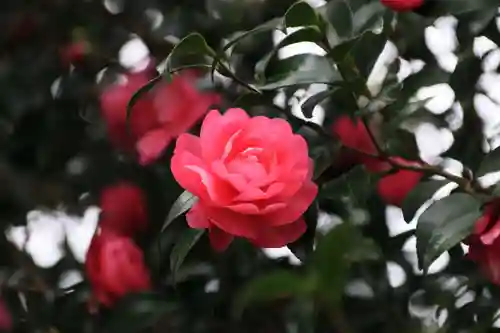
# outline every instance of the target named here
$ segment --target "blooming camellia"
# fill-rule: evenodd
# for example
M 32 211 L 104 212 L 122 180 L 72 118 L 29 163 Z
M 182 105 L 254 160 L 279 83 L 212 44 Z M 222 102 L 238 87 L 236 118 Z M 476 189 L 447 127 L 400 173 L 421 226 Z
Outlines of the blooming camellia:
M 367 170 L 374 172 L 382 172 L 391 170 L 392 166 L 388 161 L 378 157 L 370 156 L 378 153 L 375 145 L 369 134 L 367 129 L 362 121 L 345 116 L 340 116 L 332 127 L 333 132 L 337 135 L 344 146 L 352 150 L 345 152 L 346 158 L 348 158 L 352 164 L 363 164 Z M 381 178 L 378 183 L 377 188 L 378 193 L 383 200 L 388 204 L 400 207 L 408 194 L 420 181 L 423 176 L 423 172 L 405 169 L 400 169 Z M 417 166 L 421 163 L 408 161 L 400 157 L 390 157 L 391 161 L 403 166 Z M 344 159 L 343 155 L 340 159 Z
M 171 141 L 180 134 L 188 130 L 206 113 L 211 106 L 220 102 L 220 96 L 212 92 L 199 92 L 195 86 L 195 81 L 199 76 L 197 72 L 185 70 L 174 76 L 171 82 L 161 82 L 149 92 L 143 94 L 134 105 L 131 111 L 130 126 L 130 134 L 127 130 L 127 106 L 130 100 L 137 90 L 148 83 L 152 77 L 148 71 L 128 74 L 124 83 L 112 85 L 105 90 L 100 98 L 101 107 L 107 126 L 111 142 L 119 149 L 127 151 L 136 148 L 141 164 L 147 164 L 158 158 Z
M 483 215 L 477 220 L 472 234 L 468 237 L 467 242 L 469 246 L 468 258 L 478 263 L 481 270 L 493 283 L 500 284 L 500 237 L 500 206 L 498 200 L 487 205 L 484 210 Z
M 91 284 L 95 300 L 106 306 L 111 306 L 116 301 L 128 293 L 149 290 L 151 286 L 149 273 L 145 265 L 142 252 L 134 243 L 131 239 L 103 230 L 93 238 L 86 257 L 85 265 L 86 273 Z
M 409 11 L 417 9 L 423 5 L 425 1 L 426 0 L 380 0 L 383 5 L 395 11 L 399 11 L 400 12 L 405 11 Z
M 148 220 L 146 202 L 142 190 L 133 184 L 126 182 L 122 182 L 108 187 L 101 191 L 100 200 L 100 205 L 101 211 L 99 224 L 102 229 L 110 230 L 124 236 L 132 236 L 146 228 L 148 224 Z
M 178 138 L 171 164 L 172 173 L 180 185 L 200 199 L 191 209 L 186 216 L 189 226 L 193 228 L 208 228 L 212 246 L 218 250 L 224 250 L 235 236 L 246 238 L 259 247 L 281 247 L 298 239 L 307 230 L 302 216 L 317 195 L 317 185 L 311 181 L 313 164 L 308 155 L 308 148 L 305 140 L 300 136 L 294 134 L 288 122 L 282 119 L 271 119 L 263 116 L 249 117 L 244 110 L 233 108 L 222 115 L 216 110 L 210 111 L 203 122 L 199 137 L 189 134 L 183 134 Z

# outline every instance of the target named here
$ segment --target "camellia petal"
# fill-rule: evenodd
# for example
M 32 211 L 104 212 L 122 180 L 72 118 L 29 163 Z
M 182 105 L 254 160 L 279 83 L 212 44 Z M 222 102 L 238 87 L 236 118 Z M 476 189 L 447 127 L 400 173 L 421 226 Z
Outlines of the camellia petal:
M 212 246 L 217 250 L 224 250 L 234 236 L 246 238 L 255 244 L 262 244 L 269 247 L 282 246 L 297 239 L 305 230 L 306 226 L 301 217 L 317 196 L 317 185 L 311 181 L 313 165 L 308 153 L 307 144 L 302 137 L 294 134 L 289 123 L 282 119 L 272 119 L 262 116 L 251 118 L 241 109 L 230 109 L 222 115 L 217 111 L 210 111 L 203 122 L 199 142 L 193 137 L 180 136 L 171 163 L 172 173 L 180 185 L 200 199 L 187 215 L 188 223 L 192 228 L 209 228 Z
M 298 220 L 293 223 L 281 226 L 262 229 L 256 234 L 255 238 L 251 239 L 252 243 L 260 247 L 267 248 L 278 248 L 282 247 L 299 239 L 302 234 L 306 231 L 307 227 L 305 221 L 302 219 Z
M 209 228 L 209 236 L 210 242 L 213 248 L 217 251 L 221 252 L 227 249 L 234 237 L 233 236 L 214 226 Z

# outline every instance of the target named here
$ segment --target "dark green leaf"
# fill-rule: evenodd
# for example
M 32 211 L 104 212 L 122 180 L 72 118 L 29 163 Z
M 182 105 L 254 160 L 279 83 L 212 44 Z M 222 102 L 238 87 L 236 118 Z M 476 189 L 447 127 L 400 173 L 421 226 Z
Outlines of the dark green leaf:
M 305 55 L 298 55 L 280 61 L 281 73 L 274 76 L 267 82 L 263 84 L 255 84 L 256 88 L 262 90 L 272 90 L 297 85 L 306 85 L 314 83 L 338 84 L 342 81 L 342 77 L 329 61 L 326 57 L 309 54 Z
M 170 53 L 165 61 L 165 70 L 163 74 L 167 77 L 170 77 L 173 71 L 172 65 L 174 58 L 183 58 L 190 55 L 203 56 L 207 55 L 212 58 L 218 59 L 219 58 L 213 49 L 208 45 L 203 36 L 198 33 L 192 33 L 187 36 L 177 43 Z
M 432 204 L 419 218 L 416 230 L 417 244 L 417 252 L 419 260 L 419 265 L 426 273 L 430 264 L 441 254 L 457 244 L 470 234 L 477 219 L 482 215 L 481 210 L 481 203 L 473 197 L 467 194 L 461 193 L 457 193 L 451 195 Z
M 289 28 L 293 27 L 312 26 L 318 26 L 319 20 L 315 10 L 305 1 L 299 1 L 290 7 L 287 11 L 284 16 L 284 20 L 285 26 Z
M 497 148 L 488 153 L 482 161 L 476 173 L 476 176 L 480 177 L 488 173 L 495 172 L 500 170 L 500 147 Z
M 385 9 L 379 1 L 371 1 L 361 7 L 355 11 L 352 19 L 353 23 L 353 31 L 355 35 L 360 35 L 367 31 L 370 31 L 377 27 L 377 23 L 381 23 L 381 19 Z
M 200 53 L 205 54 L 214 55 L 215 53 L 208 45 L 203 36 L 198 33 L 192 33 L 182 39 L 173 49 L 171 53 L 176 54 L 174 53 L 183 54 L 193 54 Z
M 321 40 L 321 34 L 318 28 L 309 26 L 293 32 L 285 37 L 276 47 L 256 64 L 255 68 L 256 76 L 261 78 L 265 73 L 266 69 L 269 63 L 279 50 L 284 47 L 295 43 L 307 41 L 312 42 L 317 42 Z
M 186 229 L 182 234 L 172 250 L 170 257 L 170 264 L 172 276 L 172 280 L 175 281 L 175 276 L 185 259 L 188 254 L 192 248 L 199 240 L 206 230 L 203 229 Z
M 436 191 L 445 185 L 450 182 L 443 180 L 428 180 L 420 183 L 414 187 L 412 191 L 408 194 L 403 202 L 402 207 L 403 215 L 406 222 L 410 222 L 414 217 L 417 211 L 425 202 L 429 200 Z
M 307 118 L 311 118 L 315 107 L 329 97 L 335 92 L 336 88 L 333 88 L 333 89 L 320 92 L 310 97 L 303 103 L 301 107 L 303 115 Z
M 287 271 L 279 270 L 257 278 L 247 284 L 236 296 L 233 308 L 233 315 L 239 318 L 247 306 L 254 303 L 270 301 L 282 298 L 300 297 L 311 293 L 314 289 L 314 282 L 309 278 L 300 276 L 294 273 Z
M 324 9 L 322 12 L 329 24 L 326 30 L 327 37 L 330 47 L 333 47 L 346 40 L 352 37 L 353 33 L 353 14 L 348 4 L 345 0 L 338 0 L 334 1 L 331 1 L 325 5 Z
M 145 293 L 130 294 L 126 296 L 117 303 L 113 309 L 110 317 L 106 324 L 106 332 L 117 333 L 130 333 L 141 332 L 155 324 L 161 317 L 176 308 L 172 304 L 167 302 L 165 297 L 161 295 L 147 292 Z
M 162 232 L 179 216 L 183 214 L 189 210 L 196 202 L 198 198 L 187 191 L 184 191 L 177 199 L 172 206 L 163 225 L 161 230 Z
M 357 204 L 362 206 L 373 190 L 376 183 L 379 178 L 378 175 L 369 172 L 361 165 L 353 168 L 339 177 L 331 181 L 324 184 L 321 189 L 319 196 L 322 198 L 328 198 L 332 199 L 339 198 L 348 198 L 354 200 Z
M 434 17 L 446 15 L 455 15 L 472 11 L 484 9 L 488 9 L 488 7 L 490 11 L 495 11 L 499 5 L 498 0 L 476 0 L 472 1 L 468 0 L 441 0 L 437 1 L 429 1 L 429 5 L 424 8 L 420 13 L 426 16 L 430 16 Z
M 283 19 L 279 18 L 271 20 L 260 25 L 251 30 L 242 33 L 238 33 L 235 37 L 231 38 L 223 47 L 223 52 L 228 50 L 237 44 L 244 39 L 258 33 L 267 32 L 278 29 L 282 29 L 281 24 Z
M 490 23 L 490 22 L 494 22 L 494 18 L 497 16 L 497 12 L 493 10 L 489 9 L 484 10 L 476 11 L 466 13 L 458 17 L 458 22 L 456 30 L 457 38 L 462 48 L 466 45 L 472 43 L 475 37 L 483 33 Z
M 318 240 L 317 246 L 313 258 L 313 270 L 318 278 L 321 298 L 334 306 L 340 300 L 348 275 L 351 263 L 360 261 L 376 259 L 380 257 L 380 252 L 373 241 L 364 238 L 358 229 L 349 223 L 344 222 L 334 228 L 326 235 Z
M 128 103 L 126 112 L 126 116 L 127 128 L 130 134 L 130 121 L 132 113 L 133 106 L 138 102 L 141 97 L 145 97 L 143 95 L 148 93 L 148 92 L 154 88 L 155 84 L 157 84 L 162 78 L 161 76 L 157 76 L 142 87 L 136 91 Z
M 481 59 L 477 58 L 471 50 L 465 54 L 460 56 L 458 64 L 453 73 L 451 74 L 449 83 L 451 88 L 455 91 L 456 96 L 459 101 L 465 100 L 471 98 L 475 93 L 475 89 L 472 89 L 470 85 L 463 83 L 466 82 L 473 83 L 477 82 L 480 76 L 483 72 L 482 67 L 482 63 Z

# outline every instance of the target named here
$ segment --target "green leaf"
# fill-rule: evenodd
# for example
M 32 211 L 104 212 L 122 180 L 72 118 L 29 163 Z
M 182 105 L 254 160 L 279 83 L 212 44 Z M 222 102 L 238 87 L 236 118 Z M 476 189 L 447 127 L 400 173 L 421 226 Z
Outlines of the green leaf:
M 172 276 L 172 280 L 175 281 L 175 277 L 177 272 L 181 266 L 190 251 L 193 247 L 199 240 L 206 230 L 203 229 L 186 229 L 181 235 L 178 241 L 175 245 L 170 255 L 170 265 Z
M 314 290 L 314 281 L 307 277 L 303 277 L 292 272 L 283 270 L 278 270 L 254 279 L 244 286 L 242 290 L 236 296 L 233 306 L 233 316 L 238 318 L 250 304 L 266 302 L 282 298 L 290 298 L 308 295 Z
M 349 274 L 350 265 L 354 262 L 377 259 L 380 257 L 380 251 L 372 240 L 365 238 L 356 227 L 349 223 L 344 222 L 334 228 L 326 235 L 318 240 L 317 246 L 313 258 L 313 263 L 312 268 L 318 279 L 320 296 L 325 301 L 332 305 L 336 304 L 340 301 L 343 290 Z
M 500 170 L 500 147 L 497 148 L 488 153 L 482 161 L 476 173 L 478 177 L 482 176 L 488 173 L 495 172 Z
M 462 193 L 457 193 L 451 195 L 432 204 L 419 218 L 416 230 L 417 244 L 417 252 L 419 263 L 419 267 L 426 273 L 431 263 L 441 254 L 457 244 L 470 234 L 477 219 L 482 215 L 480 202 L 470 195 Z
M 127 129 L 130 134 L 130 121 L 132 113 L 133 106 L 136 104 L 143 95 L 147 93 L 154 88 L 155 84 L 157 84 L 162 78 L 161 76 L 157 76 L 136 91 L 133 95 L 128 103 L 126 111 L 126 117 Z
M 339 36 L 343 38 L 351 38 L 353 31 L 353 13 L 347 1 L 345 0 L 337 0 L 335 1 L 330 1 L 326 6 L 326 15 L 329 21 L 332 25 Z
M 341 147 L 340 141 L 336 140 L 325 140 L 326 138 L 312 126 L 306 125 L 302 125 L 296 133 L 305 138 L 309 148 L 309 155 L 314 162 L 314 168 L 313 179 L 315 180 L 334 163 L 335 159 L 339 154 Z
M 256 77 L 262 77 L 265 73 L 267 67 L 269 63 L 280 49 L 284 47 L 295 43 L 307 41 L 312 42 L 317 42 L 321 40 L 321 33 L 317 27 L 312 26 L 308 26 L 295 31 L 288 35 L 269 53 L 257 63 L 255 67 Z
M 446 15 L 455 15 L 477 10 L 488 9 L 488 8 L 492 11 L 496 10 L 499 5 L 498 0 L 476 0 L 472 1 L 468 0 L 441 0 L 429 2 L 429 4 L 425 9 L 419 12 L 426 16 L 430 16 L 434 17 Z
M 465 53 L 459 57 L 459 61 L 457 66 L 454 71 L 451 75 L 449 80 L 449 84 L 451 88 L 455 91 L 456 96 L 459 101 L 462 101 L 473 97 L 476 91 L 468 84 L 464 84 L 465 81 L 471 84 L 476 83 L 483 72 L 482 65 L 482 60 L 476 57 L 472 51 Z
M 240 33 L 239 33 L 234 37 L 229 39 L 229 40 L 224 46 L 222 50 L 224 52 L 228 50 L 240 42 L 244 39 L 256 34 L 267 32 L 279 29 L 280 30 L 283 28 L 281 27 L 282 19 L 280 18 L 275 18 L 258 26 L 253 29 Z
M 311 118 L 315 107 L 333 94 L 337 88 L 333 88 L 328 90 L 322 91 L 308 98 L 301 106 L 302 112 L 306 118 Z
M 281 88 L 297 85 L 306 85 L 315 83 L 336 84 L 340 84 L 342 81 L 342 77 L 329 61 L 326 57 L 309 54 L 298 55 L 283 60 L 279 62 L 282 72 L 272 77 L 268 82 L 261 84 L 255 84 L 255 88 L 262 90 L 275 90 Z
M 322 11 L 324 17 L 329 23 L 326 30 L 327 37 L 330 47 L 333 47 L 346 40 L 352 37 L 353 33 L 353 14 L 348 4 L 345 0 L 338 0 L 334 1 L 331 1 L 325 5 Z
M 429 200 L 436 191 L 450 182 L 443 180 L 428 180 L 420 183 L 416 186 L 413 189 L 406 197 L 403 202 L 402 207 L 403 215 L 406 222 L 410 222 L 414 217 L 417 211 L 425 202 Z
M 362 6 L 354 12 L 354 15 L 352 19 L 353 23 L 353 33 L 356 35 L 361 35 L 367 31 L 371 31 L 377 28 L 377 24 L 381 27 L 381 20 L 385 10 L 384 6 L 378 1 L 372 1 Z
M 354 200 L 357 204 L 362 206 L 372 192 L 380 176 L 367 171 L 362 164 L 351 169 L 337 178 L 324 184 L 321 189 L 320 194 L 320 198 L 328 198 L 332 199 L 347 198 Z
M 287 28 L 307 26 L 318 26 L 319 22 L 318 16 L 316 12 L 307 2 L 303 1 L 299 1 L 291 6 L 287 11 L 284 16 L 284 24 Z
M 185 190 L 176 200 L 172 206 L 163 225 L 161 230 L 162 232 L 178 217 L 186 212 L 197 202 L 198 198 L 189 192 Z
M 170 77 L 173 71 L 172 64 L 174 57 L 178 58 L 182 58 L 191 55 L 200 55 L 202 56 L 207 55 L 218 60 L 218 56 L 214 50 L 208 45 L 203 36 L 198 33 L 191 33 L 178 42 L 174 47 L 167 57 L 165 61 L 165 70 L 163 74 L 167 77 Z
M 113 308 L 109 318 L 105 324 L 106 332 L 117 333 L 130 333 L 141 332 L 152 326 L 165 314 L 175 309 L 174 306 L 166 301 L 164 296 L 150 292 L 136 293 L 127 295 L 118 302 Z

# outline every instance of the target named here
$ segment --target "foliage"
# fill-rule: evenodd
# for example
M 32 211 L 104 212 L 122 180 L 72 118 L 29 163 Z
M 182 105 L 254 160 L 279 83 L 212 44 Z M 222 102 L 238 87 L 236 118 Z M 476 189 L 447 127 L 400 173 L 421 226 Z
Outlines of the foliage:
M 489 332 L 499 313 L 498 260 L 492 248 L 499 235 L 499 185 L 483 176 L 500 170 L 500 151 L 479 108 L 478 95 L 495 104 L 483 83 L 485 65 L 500 44 L 497 9 L 499 0 L 427 0 L 410 9 L 377 0 L 329 0 L 318 6 L 296 0 L 210 0 L 198 1 L 60 0 L 24 1 L 4 0 L 2 5 L 1 56 L 0 171 L 0 220 L 5 231 L 2 243 L 1 294 L 14 323 L 2 325 L 14 332 L 336 332 Z M 299 219 L 306 231 L 287 244 L 291 256 L 274 259 L 249 236 L 222 230 L 221 223 L 206 216 L 203 229 L 192 228 L 200 211 L 217 208 L 218 200 L 209 201 L 200 187 L 208 187 L 207 170 L 193 172 L 187 182 L 198 176 L 197 194 L 181 180 L 172 160 L 184 152 L 179 147 L 185 131 L 204 139 L 206 104 L 220 99 L 218 106 L 224 118 L 232 108 L 242 108 L 249 114 L 288 121 L 294 133 L 280 138 L 285 141 L 302 136 L 314 169 L 309 171 L 317 193 Z M 89 206 L 102 207 L 94 242 L 106 228 L 141 215 L 140 231 L 125 235 L 128 250 L 112 248 L 96 262 L 83 262 L 69 252 L 53 267 L 38 267 L 26 250 L 10 243 L 11 227 L 29 224 L 27 213 L 34 209 L 80 217 Z M 120 114 L 106 111 L 102 98 L 119 75 L 140 76 L 124 59 L 124 43 L 137 37 L 147 45 L 148 75 L 140 78 L 141 86 L 128 92 Z M 445 14 L 456 18 L 456 67 L 446 69 L 425 43 Z M 452 133 L 455 140 L 447 150 L 428 160 L 418 146 L 414 134 L 422 123 Z M 454 91 L 456 101 L 440 114 L 429 109 L 429 99 L 414 100 L 420 88 L 445 83 Z M 101 194 L 124 180 L 144 192 L 144 205 L 119 193 L 112 195 L 117 204 L 105 205 Z M 109 277 L 127 286 L 114 293 L 124 296 L 111 305 L 99 299 L 96 285 Z M 134 273 L 113 266 L 128 261 L 149 271 L 148 281 L 134 281 Z M 285 48 L 303 42 L 314 43 L 319 52 L 283 56 Z M 409 230 L 395 235 L 389 211 L 400 208 Z M 66 289 L 59 281 L 68 270 L 79 270 L 86 278 Z M 160 109 L 155 125 L 138 134 L 138 119 L 146 119 L 146 111 Z M 189 98 L 205 98 L 202 117 L 184 125 L 194 104 Z M 181 119 L 184 123 L 159 136 L 155 126 L 165 120 L 161 117 Z M 422 60 L 424 67 L 402 78 L 400 69 L 408 61 Z M 475 48 L 478 38 L 488 38 L 496 47 L 479 56 Z M 436 272 L 436 258 L 448 255 L 450 264 Z M 382 59 L 392 44 L 399 54 L 388 61 Z M 120 125 L 125 129 L 118 148 L 113 136 Z M 460 173 L 446 167 L 450 159 L 461 163 Z M 197 75 L 196 84 L 182 79 L 189 70 Z M 222 120 L 212 135 L 227 134 Z M 311 121 L 320 109 L 325 113 L 323 121 Z M 142 154 L 156 157 L 152 163 L 143 163 Z M 474 249 L 468 257 L 463 250 L 464 243 Z M 283 188 L 298 180 L 288 175 Z M 395 266 L 403 282 L 393 280 Z M 180 109 L 160 111 L 170 103 Z M 415 259 L 408 248 L 415 239 Z M 284 194 L 273 203 L 286 205 Z M 296 99 L 307 90 L 308 94 L 298 105 Z M 182 160 L 181 167 L 197 167 Z M 287 33 L 278 43 L 272 38 Z M 69 233 L 62 247 L 69 248 Z M 231 148 L 233 136 L 223 144 Z M 298 163 L 291 172 L 306 165 Z M 272 223 L 263 217 L 258 223 Z

